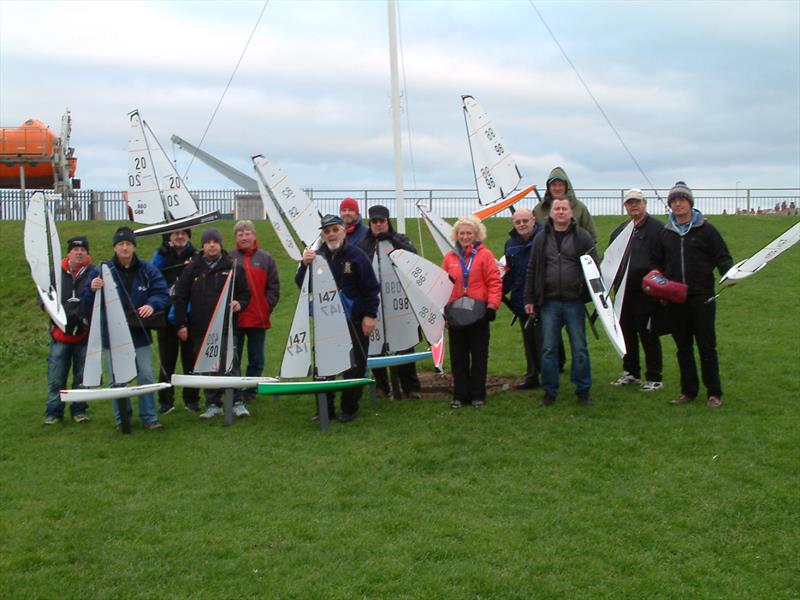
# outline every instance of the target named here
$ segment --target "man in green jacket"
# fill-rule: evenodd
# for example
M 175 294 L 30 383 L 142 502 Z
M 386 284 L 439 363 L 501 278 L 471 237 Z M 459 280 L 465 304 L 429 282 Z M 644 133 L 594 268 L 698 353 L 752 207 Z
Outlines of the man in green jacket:
M 534 207 L 533 211 L 537 223 L 546 223 L 549 216 L 553 200 L 564 198 L 569 200 L 574 220 L 578 226 L 586 230 L 596 243 L 597 238 L 596 229 L 587 207 L 575 195 L 573 187 L 565 171 L 560 167 L 555 167 L 550 173 L 546 183 L 547 189 L 542 200 Z

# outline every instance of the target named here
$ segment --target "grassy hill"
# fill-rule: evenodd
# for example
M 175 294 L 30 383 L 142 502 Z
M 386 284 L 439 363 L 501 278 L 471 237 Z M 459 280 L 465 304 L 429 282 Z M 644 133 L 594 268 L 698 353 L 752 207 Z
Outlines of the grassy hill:
M 797 573 L 800 401 L 800 250 L 797 246 L 719 299 L 717 328 L 725 406 L 712 412 L 701 402 L 675 408 L 667 403 L 678 391 L 673 342 L 663 337 L 666 389 L 652 394 L 609 386 L 622 367 L 606 338 L 590 339 L 595 405 L 585 409 L 574 404 L 567 374 L 558 404 L 547 410 L 538 406 L 540 392 L 491 394 L 484 409 L 448 410 L 446 400 L 362 402 L 361 418 L 348 425 L 334 424 L 325 435 L 310 421 L 312 398 L 259 398 L 251 417 L 227 429 L 180 410 L 163 418 L 165 431 L 117 434 L 108 402 L 91 406 L 91 423 L 42 428 L 48 336 L 22 252 L 22 222 L 0 222 L 0 247 L 8 251 L 0 313 L 0 593 L 6 598 L 329 598 L 734 597 L 787 598 L 800 596 L 800 578 Z M 265 222 L 258 223 L 260 242 L 280 260 L 282 295 L 268 338 L 267 374 L 276 374 L 297 295 L 292 279 L 295 265 L 285 258 Z M 747 257 L 793 224 L 787 217 L 713 217 L 737 260 Z M 492 327 L 490 373 L 521 377 L 524 365 L 520 334 L 504 307 Z M 95 261 L 109 257 L 115 223 L 59 223 L 61 241 L 77 233 L 89 235 Z M 492 219 L 489 223 L 489 248 L 500 254 L 510 220 Z M 600 217 L 596 220 L 603 244 L 620 218 Z M 141 241 L 140 256 L 151 258 L 157 239 Z M 424 237 L 425 255 L 439 261 L 432 241 Z M 232 240 L 232 221 L 220 223 L 226 241 Z M 417 221 L 408 222 L 411 237 L 417 242 Z

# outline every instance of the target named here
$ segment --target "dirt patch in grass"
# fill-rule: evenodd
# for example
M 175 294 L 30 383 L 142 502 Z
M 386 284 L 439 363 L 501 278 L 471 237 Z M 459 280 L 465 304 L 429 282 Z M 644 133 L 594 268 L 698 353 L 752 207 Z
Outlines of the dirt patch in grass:
M 452 387 L 453 383 L 452 374 L 448 372 L 442 373 L 438 373 L 431 371 L 419 371 L 418 374 L 421 385 L 421 390 L 420 394 L 423 399 L 441 399 L 444 397 L 449 397 L 452 393 Z M 487 382 L 487 394 L 494 392 L 516 392 L 520 393 L 529 392 L 529 390 L 517 390 L 516 385 L 521 383 L 521 379 L 489 375 Z

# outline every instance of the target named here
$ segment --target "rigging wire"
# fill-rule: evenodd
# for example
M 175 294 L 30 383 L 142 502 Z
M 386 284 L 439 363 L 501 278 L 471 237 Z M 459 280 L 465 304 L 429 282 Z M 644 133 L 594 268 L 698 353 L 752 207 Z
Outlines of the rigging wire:
M 415 193 L 417 190 L 417 184 L 412 139 L 412 132 L 410 120 L 410 104 L 408 99 L 407 82 L 404 59 L 402 31 L 402 24 L 400 16 L 399 4 L 397 4 L 397 17 L 398 41 L 403 90 L 403 96 L 406 100 L 406 107 L 405 111 L 408 142 L 409 159 L 413 183 Z M 422 237 L 421 220 L 417 214 L 418 237 L 420 248 L 420 253 L 423 258 L 425 257 L 423 241 Z M 418 200 L 415 197 L 415 207 Z
M 533 1 L 529 0 L 531 6 L 548 32 L 565 59 L 607 123 L 645 180 L 661 202 L 666 207 L 667 205 L 636 158 L 635 157 L 610 119 L 575 66 L 558 40 L 554 33 Z
M 205 138 L 215 118 L 218 111 L 235 76 L 254 35 L 259 25 L 265 11 L 270 0 L 265 0 L 260 13 L 243 49 L 229 78 L 199 142 L 197 145 L 197 150 L 201 148 Z M 191 159 L 184 173 L 184 179 L 185 179 L 194 161 L 197 151 L 196 151 L 192 153 Z

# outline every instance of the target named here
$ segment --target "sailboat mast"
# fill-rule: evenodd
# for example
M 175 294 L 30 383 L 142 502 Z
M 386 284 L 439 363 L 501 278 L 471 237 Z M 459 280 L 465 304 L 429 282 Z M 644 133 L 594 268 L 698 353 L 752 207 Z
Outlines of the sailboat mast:
M 391 83 L 392 120 L 393 130 L 394 160 L 396 199 L 395 211 L 397 222 L 397 228 L 400 233 L 405 233 L 405 209 L 400 120 L 400 103 L 397 46 L 396 5 L 395 0 L 388 0 L 388 15 Z
M 137 111 L 142 128 L 142 136 L 150 163 L 154 176 L 154 181 L 159 192 L 159 196 L 161 200 L 164 213 L 165 222 L 171 222 L 174 220 L 169 210 L 166 202 L 164 198 L 164 194 L 159 181 L 159 175 L 156 171 L 148 138 L 147 131 L 149 131 L 151 136 L 158 142 L 155 136 L 147 123 Z

